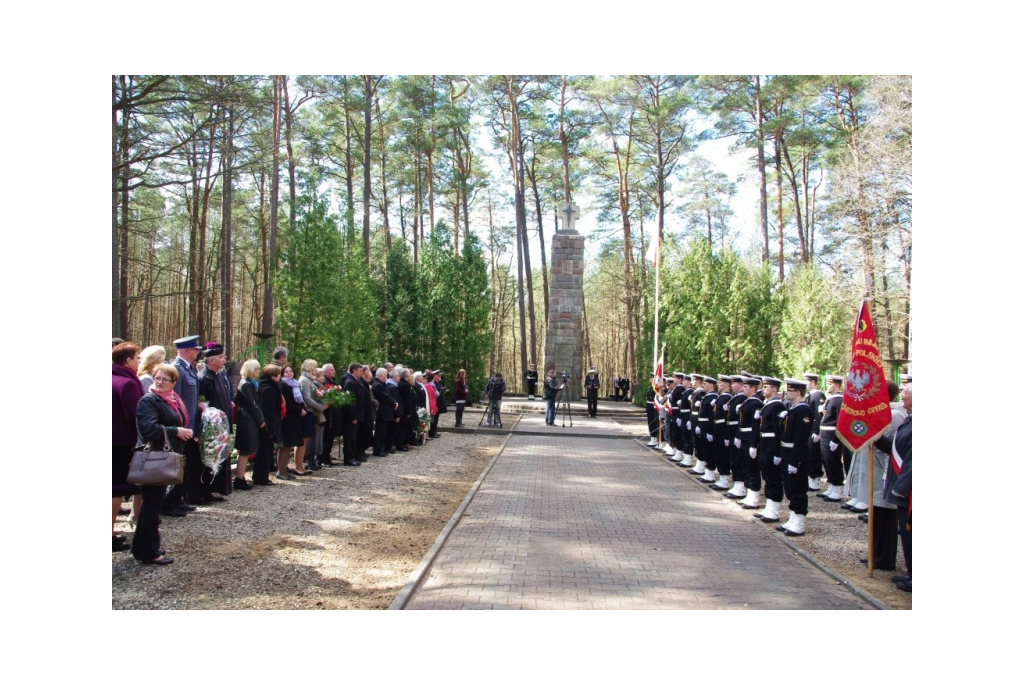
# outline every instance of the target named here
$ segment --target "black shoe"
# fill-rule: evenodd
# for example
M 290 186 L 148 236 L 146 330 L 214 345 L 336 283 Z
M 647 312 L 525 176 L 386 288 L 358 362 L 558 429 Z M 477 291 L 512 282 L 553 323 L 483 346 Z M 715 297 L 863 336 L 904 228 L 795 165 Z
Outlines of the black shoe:
M 899 581 L 895 582 L 896 587 L 905 592 L 912 593 L 912 580 L 908 580 L 904 581 Z
M 112 552 L 128 551 L 132 546 L 125 541 L 119 540 L 116 536 L 112 540 Z
M 184 517 L 187 512 L 178 507 L 172 508 L 161 508 L 161 516 L 180 517 Z
M 334 461 L 332 458 L 328 457 L 328 458 L 320 460 L 319 464 L 324 467 L 330 467 L 337 466 L 338 462 Z
M 399 448 L 395 451 L 404 453 L 410 451 L 408 448 L 404 447 L 400 448 Z
M 264 482 L 257 481 L 253 480 L 253 486 L 271 486 L 276 484 L 272 481 L 268 480 Z
M 347 466 L 356 467 L 361 466 L 362 462 L 361 462 L 357 460 L 345 460 L 343 465 Z
M 869 520 L 868 515 L 869 514 L 863 513 L 859 515 L 858 514 L 858 519 L 863 522 L 868 524 Z
M 866 516 L 868 511 L 867 507 L 863 508 L 853 508 L 851 507 L 848 511 L 851 513 L 853 513 Z
M 172 564 L 174 560 L 168 557 L 164 556 L 159 557 L 154 559 L 148 560 L 140 560 L 142 564 L 149 565 L 167 565 Z
M 241 491 L 245 491 L 252 490 L 253 486 L 246 481 L 245 479 L 241 478 L 235 478 L 233 483 L 234 489 Z
M 217 503 L 224 502 L 226 498 L 216 493 L 208 493 L 205 499 L 206 499 L 207 503 Z

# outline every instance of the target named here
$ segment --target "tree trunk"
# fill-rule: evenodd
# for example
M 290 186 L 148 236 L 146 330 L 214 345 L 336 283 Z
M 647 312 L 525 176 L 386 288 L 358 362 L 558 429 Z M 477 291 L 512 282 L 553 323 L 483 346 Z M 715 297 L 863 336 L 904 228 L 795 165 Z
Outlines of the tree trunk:
M 381 208 L 383 219 L 383 225 L 385 254 L 389 254 L 392 248 L 391 241 L 389 221 L 389 209 L 387 187 L 387 140 L 385 134 L 382 116 L 380 110 L 380 101 L 378 97 L 375 101 L 375 106 L 378 125 L 378 133 L 380 145 L 380 175 L 381 197 Z
M 754 76 L 755 100 L 755 122 L 758 173 L 759 177 L 759 185 L 761 224 L 761 244 L 762 262 L 767 263 L 769 259 L 768 219 L 766 165 L 764 151 L 765 140 L 763 123 L 764 119 L 762 105 L 760 85 L 760 76 Z
M 279 152 L 281 131 L 282 83 L 283 76 L 275 76 L 274 81 L 273 116 L 273 144 L 271 178 L 270 217 L 270 224 L 269 247 L 265 261 L 264 284 L 263 315 L 261 334 L 268 336 L 273 334 L 273 327 L 272 286 L 271 273 L 276 267 L 277 256 L 276 249 L 278 202 L 279 192 Z
M 778 237 L 778 247 L 779 275 L 780 283 L 784 282 L 785 272 L 784 231 L 783 197 L 782 180 L 782 170 L 781 161 L 780 140 L 777 134 L 774 139 L 776 176 Z
M 363 174 L 364 189 L 363 196 L 363 236 L 364 258 L 365 263 L 368 267 L 370 261 L 370 207 L 371 187 L 370 183 L 371 143 L 371 111 L 375 88 L 372 77 L 364 74 L 364 119 Z
M 221 316 L 221 339 L 226 355 L 230 359 L 233 353 L 232 338 L 233 309 L 231 300 L 232 280 L 231 257 L 232 229 L 233 175 L 234 153 L 233 143 L 234 129 L 234 105 L 229 103 L 227 111 L 227 121 L 224 133 L 224 157 L 223 166 L 224 172 L 222 210 L 222 225 L 220 250 L 221 272 L 221 296 L 220 300 Z

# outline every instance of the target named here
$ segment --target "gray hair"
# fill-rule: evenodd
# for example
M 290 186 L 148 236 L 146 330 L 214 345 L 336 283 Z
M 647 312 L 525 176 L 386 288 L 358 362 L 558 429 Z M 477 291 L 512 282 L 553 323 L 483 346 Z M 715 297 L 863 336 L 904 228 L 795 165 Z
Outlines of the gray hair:
M 382 380 L 387 378 L 388 374 L 387 369 L 383 367 L 377 368 L 376 377 Z
M 288 357 L 289 351 L 287 347 L 281 346 L 277 346 L 274 350 L 272 356 L 274 360 Z

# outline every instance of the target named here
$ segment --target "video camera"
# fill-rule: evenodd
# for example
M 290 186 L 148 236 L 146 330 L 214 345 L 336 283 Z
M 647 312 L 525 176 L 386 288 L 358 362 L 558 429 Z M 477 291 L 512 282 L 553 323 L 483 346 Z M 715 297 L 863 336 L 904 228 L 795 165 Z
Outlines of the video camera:
M 561 377 L 563 381 L 567 381 L 569 377 L 569 370 L 565 370 L 561 373 Z

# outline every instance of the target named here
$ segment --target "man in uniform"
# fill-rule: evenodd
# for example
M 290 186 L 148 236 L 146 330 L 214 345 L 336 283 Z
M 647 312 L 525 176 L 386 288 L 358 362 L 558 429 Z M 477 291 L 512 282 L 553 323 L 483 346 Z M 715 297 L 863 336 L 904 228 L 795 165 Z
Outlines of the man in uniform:
M 818 387 L 819 375 L 814 373 L 805 373 L 804 377 L 807 381 L 807 389 L 806 402 L 812 409 L 813 417 L 809 448 L 808 473 L 808 490 L 820 491 L 820 478 L 824 475 L 820 447 L 820 430 L 822 411 L 825 400 L 825 395 Z
M 674 384 L 670 399 L 672 413 L 669 423 L 669 434 L 674 448 L 669 457 L 671 461 L 678 463 L 683 459 L 683 438 L 685 431 L 684 427 L 685 421 L 681 418 L 689 415 L 689 407 L 686 405 L 686 414 L 683 414 L 682 399 L 689 387 L 688 378 L 682 371 L 673 372 Z
M 731 391 L 732 375 L 719 374 L 717 385 L 718 396 L 713 409 L 713 431 L 714 439 L 712 445 L 716 455 L 717 470 L 719 477 L 709 486 L 714 490 L 722 492 L 729 490 L 732 486 L 731 449 L 731 437 L 728 425 L 728 417 L 729 407 L 733 397 Z
M 184 402 L 188 414 L 189 426 L 196 436 L 201 435 L 201 415 L 207 406 L 199 400 L 199 378 L 195 367 L 201 350 L 198 345 L 199 335 L 184 337 L 173 341 L 178 353 L 173 363 L 179 374 L 179 378 L 174 387 L 174 391 Z M 195 437 L 184 444 L 185 470 L 183 483 L 173 486 L 166 497 L 163 506 L 165 512 L 173 510 L 190 509 L 197 505 L 207 503 L 201 480 L 203 465 L 201 461 L 199 437 Z
M 533 401 L 535 397 L 538 379 L 538 373 L 536 368 L 536 364 L 530 363 L 528 369 L 524 375 L 526 380 L 528 395 L 528 400 Z
M 588 408 L 588 413 L 591 418 L 596 418 L 598 392 L 600 384 L 596 368 L 591 367 L 585 379 L 585 386 Z
M 842 404 L 843 392 L 842 385 L 843 377 L 836 375 L 826 375 L 828 396 L 823 407 L 823 415 L 820 425 L 820 446 L 824 470 L 827 477 L 829 486 L 826 492 L 817 495 L 828 502 L 840 502 L 845 481 L 844 461 L 848 463 L 852 456 L 848 448 L 840 443 L 836 435 L 836 428 Z
M 723 496 L 732 499 L 742 499 L 746 494 L 745 486 L 747 469 L 746 464 L 747 456 L 740 453 L 739 429 L 740 409 L 746 398 L 742 391 L 742 384 L 743 376 L 734 375 L 730 377 L 731 391 L 732 396 L 727 406 L 726 421 L 726 440 L 725 445 L 731 467 L 732 479 L 732 487 Z
M 703 387 L 703 378 L 702 374 L 692 373 L 691 377 L 693 392 L 690 396 L 690 404 L 691 412 L 688 420 L 685 425 L 690 433 L 689 439 L 693 450 L 693 458 L 696 462 L 693 467 L 687 472 L 694 475 L 704 475 L 706 468 L 706 463 L 702 460 L 703 454 L 703 448 L 699 443 L 699 437 L 697 433 L 698 423 L 698 415 L 702 400 L 706 392 Z
M 738 431 L 739 451 L 743 464 L 739 470 L 734 469 L 734 479 L 741 487 L 733 494 L 738 495 L 745 489 L 745 495 L 738 503 L 745 509 L 757 509 L 760 505 L 761 477 L 760 465 L 757 458 L 757 449 L 760 433 L 760 413 L 763 406 L 762 400 L 756 396 L 761 380 L 756 377 L 743 377 L 741 386 L 744 399 L 739 408 L 739 424 Z M 725 497 L 734 498 L 729 492 Z
M 656 403 L 657 393 L 654 386 L 654 378 L 655 374 L 652 372 L 648 375 L 652 382 L 648 387 L 645 406 L 646 414 L 649 430 L 649 439 L 647 446 L 652 448 L 656 448 L 658 444 L 658 411 L 656 407 Z
M 788 536 L 803 536 L 806 529 L 806 517 L 808 509 L 807 486 L 807 471 L 810 452 L 810 434 L 813 421 L 813 409 L 803 400 L 807 382 L 795 379 L 786 379 L 787 395 L 792 407 L 786 412 L 780 454 L 782 459 L 784 491 L 789 502 L 790 516 L 785 524 L 775 527 Z
M 229 433 L 233 432 L 232 419 L 232 398 L 231 385 L 225 368 L 226 358 L 223 346 L 215 342 L 208 342 L 202 355 L 207 366 L 199 378 L 199 394 L 205 397 L 209 405 L 224 412 Z M 212 470 L 204 466 L 202 482 L 205 498 L 214 501 L 224 501 L 219 495 L 230 495 L 232 491 L 231 464 L 229 459 L 222 463 L 216 475 L 212 475 Z
M 714 413 L 718 395 L 716 388 L 716 379 L 711 376 L 702 376 L 702 387 L 705 391 L 697 411 L 697 427 L 695 431 L 695 439 L 698 447 L 697 451 L 700 458 L 698 465 L 704 464 L 704 469 L 698 481 L 709 484 L 714 482 L 718 479 L 717 468 L 717 451 L 714 444 Z
M 765 488 L 766 508 L 753 516 L 767 523 L 778 523 L 784 491 L 780 451 L 780 438 L 782 424 L 786 411 L 778 393 L 783 381 L 772 377 L 762 377 L 764 404 L 759 413 L 760 422 L 757 451 Z
M 660 396 L 659 415 L 661 419 L 662 435 L 663 444 L 661 446 L 663 453 L 670 458 L 676 454 L 674 431 L 676 411 L 672 398 L 676 391 L 676 380 L 674 376 L 665 378 L 665 385 Z

